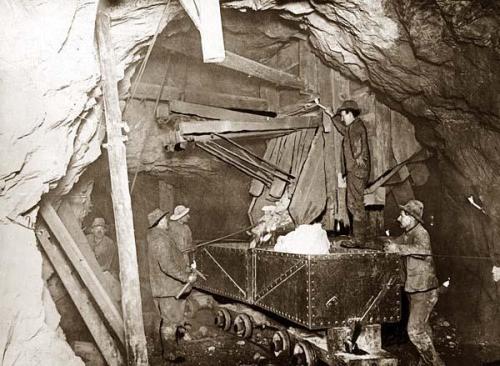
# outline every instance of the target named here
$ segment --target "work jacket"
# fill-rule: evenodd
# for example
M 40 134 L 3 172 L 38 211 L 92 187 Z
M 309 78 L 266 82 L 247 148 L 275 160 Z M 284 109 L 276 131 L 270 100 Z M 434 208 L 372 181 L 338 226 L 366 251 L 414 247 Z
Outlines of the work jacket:
M 396 246 L 399 253 L 405 257 L 405 272 L 406 276 L 405 283 L 405 291 L 410 293 L 430 290 L 438 287 L 438 282 L 435 271 L 434 262 L 431 253 L 430 237 L 426 229 L 419 223 L 396 239 Z
M 189 271 L 188 265 L 183 255 L 167 231 L 156 226 L 149 230 L 147 235 L 148 247 L 148 255 L 150 282 L 153 297 L 163 297 L 176 296 L 188 281 Z
M 118 279 L 119 275 L 118 249 L 114 241 L 107 236 L 105 236 L 98 242 L 93 233 L 86 236 L 88 242 L 90 246 L 94 252 L 96 259 L 100 266 L 103 271 L 109 271 L 114 277 Z
M 342 171 L 343 175 L 348 175 L 352 174 L 359 178 L 368 178 L 370 171 L 370 157 L 367 133 L 367 131 L 363 121 L 358 116 L 348 127 L 341 121 L 339 115 L 332 118 L 334 126 L 344 138 L 342 143 L 343 151 L 343 156 Z M 364 166 L 359 166 L 356 160 L 361 157 L 364 163 Z
M 192 248 L 193 243 L 192 242 L 192 234 L 191 230 L 187 224 L 184 224 L 177 221 L 170 221 L 168 230 L 177 246 L 181 251 Z M 184 255 L 185 259 L 189 262 L 189 253 L 185 251 Z

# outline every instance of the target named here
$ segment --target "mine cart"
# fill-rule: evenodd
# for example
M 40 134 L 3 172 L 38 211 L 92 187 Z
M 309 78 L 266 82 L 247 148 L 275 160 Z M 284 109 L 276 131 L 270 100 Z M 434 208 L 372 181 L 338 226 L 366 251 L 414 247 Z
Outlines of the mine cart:
M 207 278 L 198 280 L 197 287 L 215 294 L 263 309 L 284 319 L 286 323 L 294 323 L 298 327 L 279 327 L 273 338 L 275 354 L 288 353 L 292 356 L 303 358 L 302 364 L 314 364 L 317 357 L 330 364 L 383 365 L 397 365 L 397 360 L 381 349 L 380 324 L 386 322 L 398 322 L 400 317 L 400 296 L 401 282 L 399 256 L 370 250 L 336 248 L 328 255 L 311 255 L 276 252 L 272 249 L 249 248 L 248 243 L 217 243 L 202 249 L 196 255 L 197 267 Z M 219 314 L 218 324 L 227 329 L 233 327 L 241 336 L 249 336 L 256 322 L 245 314 L 231 314 L 223 309 Z

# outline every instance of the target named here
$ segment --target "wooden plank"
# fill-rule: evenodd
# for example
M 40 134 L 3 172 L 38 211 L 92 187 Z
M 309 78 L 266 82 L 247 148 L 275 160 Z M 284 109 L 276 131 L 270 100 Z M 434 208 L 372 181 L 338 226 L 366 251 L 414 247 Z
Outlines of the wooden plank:
M 66 259 L 61 249 L 50 240 L 50 236 L 46 228 L 41 227 L 36 231 L 36 235 L 41 245 L 67 291 L 90 332 L 103 356 L 109 366 L 118 366 L 125 365 L 118 346 L 103 322 L 88 293 L 73 272 L 72 268 Z
M 264 188 L 264 184 L 260 181 L 256 179 L 253 179 L 250 186 L 249 193 L 251 195 L 254 197 L 257 197 L 261 195 Z M 268 161 L 272 153 L 276 147 L 276 143 L 277 139 L 273 138 L 268 140 L 266 150 L 263 157 L 264 160 Z
M 288 129 L 290 130 L 282 130 L 260 131 L 250 132 L 228 133 L 224 133 L 223 136 L 227 138 L 234 139 L 243 139 L 247 141 L 254 139 L 259 139 L 268 138 L 266 139 L 278 138 L 294 132 L 295 130 Z M 204 142 L 217 140 L 221 139 L 218 136 L 205 134 L 206 135 L 189 135 L 184 137 L 188 141 Z M 306 130 L 312 130 L 311 128 Z
M 391 120 L 391 112 L 388 107 L 378 101 L 375 101 L 375 128 L 374 135 L 371 139 L 372 147 L 371 157 L 372 155 L 371 176 L 373 178 L 379 176 L 391 168 L 392 162 Z
M 296 135 L 301 132 L 298 131 L 284 137 L 284 145 L 282 148 L 283 150 L 279 159 L 276 165 L 285 172 L 289 173 L 291 170 L 294 148 L 294 146 Z M 271 197 L 278 199 L 282 196 L 286 187 L 287 182 L 279 178 L 275 178 L 270 188 L 269 193 Z
M 217 65 L 246 74 L 282 87 L 303 90 L 305 87 L 304 81 L 298 77 L 289 73 L 266 65 L 256 61 L 236 54 L 226 50 L 224 61 L 217 63 Z M 194 47 L 197 47 L 196 42 L 188 42 L 190 43 L 181 45 L 172 43 L 167 43 L 162 46 L 171 52 L 184 54 L 184 55 L 196 58 L 200 57 L 198 50 Z
M 338 133 L 332 124 L 330 117 L 324 111 L 322 112 L 324 134 L 323 135 L 325 148 L 325 172 L 327 197 L 326 208 L 322 221 L 323 226 L 326 230 L 335 231 L 335 214 L 337 210 L 336 194 L 338 175 L 336 169 L 336 154 L 334 134 L 334 130 Z M 320 97 L 322 102 L 329 106 L 334 106 L 332 81 L 333 79 L 333 70 L 318 60 L 317 64 L 318 70 L 318 85 Z
M 231 108 L 244 110 L 265 111 L 277 111 L 270 108 L 267 99 L 248 96 L 243 96 L 199 90 L 182 89 L 169 86 L 165 86 L 162 94 L 160 98 L 162 102 L 174 100 L 181 100 L 193 103 L 224 108 Z M 157 97 L 161 90 L 161 86 L 156 84 L 140 83 L 134 97 L 135 99 L 156 101 Z
M 276 86 L 268 83 L 261 83 L 259 90 L 260 96 L 268 101 L 270 106 L 271 110 L 276 111 L 280 110 L 280 94 Z M 274 55 L 268 62 L 269 66 L 276 67 L 277 63 L 277 55 Z
M 303 224 L 309 224 L 319 216 L 325 207 L 326 201 L 326 186 L 324 166 L 324 147 L 322 135 L 322 130 L 318 129 L 314 139 L 303 169 L 298 179 L 297 185 L 289 206 L 289 211 L 293 220 L 296 225 Z
M 305 88 L 307 92 L 314 93 L 318 93 L 318 76 L 317 57 L 313 54 L 309 45 L 307 41 L 299 40 L 299 74 L 301 79 L 304 80 Z
M 66 199 L 64 199 L 59 207 L 57 211 L 59 218 L 73 238 L 80 249 L 87 262 L 95 274 L 97 278 L 113 301 L 116 309 L 116 312 L 121 314 L 121 309 L 119 305 L 121 294 L 120 283 L 112 276 L 105 275 L 95 256 L 94 252 L 90 246 L 84 233 L 74 214 L 72 207 Z
M 272 118 L 269 117 L 248 113 L 238 112 L 222 108 L 213 107 L 204 105 L 180 101 L 176 100 L 172 100 L 165 104 L 162 103 L 158 105 L 157 118 L 164 118 L 169 116 L 170 112 L 174 112 L 184 114 L 195 115 L 201 117 L 223 120 L 242 120 L 249 121 L 264 122 Z
M 199 15 L 200 23 L 199 29 L 202 49 L 203 59 L 204 63 L 217 62 L 221 62 L 224 58 L 225 51 L 220 10 L 219 0 L 194 0 L 196 3 L 196 7 Z
M 48 201 L 43 201 L 40 206 L 40 213 L 52 232 L 55 236 L 64 252 L 75 268 L 83 282 L 88 289 L 94 299 L 113 330 L 122 343 L 124 342 L 124 335 L 123 320 L 113 301 L 100 281 L 88 263 L 80 248 L 68 230 L 63 223 L 55 210 Z
M 179 123 L 179 130 L 181 135 L 200 134 L 221 133 L 250 131 L 270 131 L 294 129 L 298 129 L 315 128 L 319 126 L 321 120 L 316 116 L 303 116 L 299 117 L 295 117 L 275 118 L 268 121 L 262 122 L 236 121 L 224 120 L 217 121 L 209 120 L 197 121 L 183 121 Z
M 279 86 L 303 90 L 305 87 L 303 80 L 292 74 L 268 66 L 228 51 L 226 51 L 226 58 L 220 65 L 227 68 L 238 71 L 257 78 L 270 82 Z
M 122 118 L 117 85 L 116 64 L 113 45 L 110 32 L 110 17 L 99 10 L 96 21 L 96 32 L 102 79 L 103 99 L 106 125 L 108 158 L 111 183 L 111 189 L 120 267 L 120 276 L 122 288 L 122 299 L 123 319 L 125 334 L 125 345 L 127 353 L 127 361 L 129 365 L 148 366 L 148 359 L 142 312 L 142 307 L 139 276 L 131 201 L 129 190 L 126 156 L 126 150 L 122 133 Z

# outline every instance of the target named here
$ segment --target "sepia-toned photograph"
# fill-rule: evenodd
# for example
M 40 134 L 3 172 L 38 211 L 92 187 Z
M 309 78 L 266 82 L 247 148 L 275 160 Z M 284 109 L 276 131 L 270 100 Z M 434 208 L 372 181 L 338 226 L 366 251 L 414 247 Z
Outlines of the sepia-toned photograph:
M 0 0 L 0 366 L 471 366 L 500 366 L 500 0 Z

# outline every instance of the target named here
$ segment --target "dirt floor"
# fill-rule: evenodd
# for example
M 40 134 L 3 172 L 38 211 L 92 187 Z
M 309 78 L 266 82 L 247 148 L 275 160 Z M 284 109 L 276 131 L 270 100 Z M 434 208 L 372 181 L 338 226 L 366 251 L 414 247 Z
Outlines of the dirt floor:
M 290 365 L 290 360 L 276 359 L 270 350 L 270 340 L 273 332 L 268 329 L 256 330 L 253 337 L 253 341 L 243 340 L 233 334 L 217 329 L 213 323 L 214 316 L 213 311 L 207 309 L 199 311 L 195 318 L 191 319 L 191 327 L 190 331 L 193 339 L 189 341 L 179 341 L 179 349 L 185 356 L 185 360 L 181 365 L 192 366 L 235 365 L 259 366 L 268 365 Z M 488 346 L 462 346 L 455 335 L 455 329 L 450 323 L 443 319 L 433 317 L 432 321 L 435 338 L 435 343 L 447 366 L 500 366 L 500 362 L 494 360 L 500 360 L 500 348 Z M 406 338 L 404 330 L 396 325 L 384 328 L 384 348 L 396 356 L 400 361 L 399 366 L 415 366 L 418 360 L 416 351 Z M 167 365 L 171 364 L 163 361 L 160 355 L 156 354 L 151 359 L 151 366 Z

